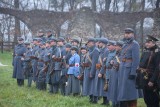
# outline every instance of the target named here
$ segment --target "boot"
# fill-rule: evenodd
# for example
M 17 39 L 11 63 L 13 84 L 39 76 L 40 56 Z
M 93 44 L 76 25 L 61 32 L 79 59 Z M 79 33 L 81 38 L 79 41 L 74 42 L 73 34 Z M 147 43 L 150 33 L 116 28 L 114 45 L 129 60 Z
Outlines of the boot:
M 108 101 L 107 97 L 103 97 L 103 103 L 100 104 L 103 105 L 109 105 L 109 101 Z
M 90 101 L 92 104 L 93 100 L 93 95 L 88 96 L 90 97 L 89 99 L 89 103 Z
M 127 104 L 127 102 L 125 101 L 121 101 L 120 103 L 120 107 L 128 107 Z
M 97 104 L 98 100 L 98 97 L 96 96 L 93 97 L 93 103 L 92 101 L 93 104 Z
M 128 107 L 137 107 L 137 100 L 134 100 L 126 102 L 128 103 Z

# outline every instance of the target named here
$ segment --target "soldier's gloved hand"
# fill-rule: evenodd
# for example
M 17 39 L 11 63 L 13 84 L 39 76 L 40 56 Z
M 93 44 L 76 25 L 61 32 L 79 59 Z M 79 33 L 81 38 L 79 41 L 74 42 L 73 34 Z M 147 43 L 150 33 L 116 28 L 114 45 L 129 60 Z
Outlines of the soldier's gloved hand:
M 128 79 L 133 80 L 137 77 L 134 75 L 129 75 Z

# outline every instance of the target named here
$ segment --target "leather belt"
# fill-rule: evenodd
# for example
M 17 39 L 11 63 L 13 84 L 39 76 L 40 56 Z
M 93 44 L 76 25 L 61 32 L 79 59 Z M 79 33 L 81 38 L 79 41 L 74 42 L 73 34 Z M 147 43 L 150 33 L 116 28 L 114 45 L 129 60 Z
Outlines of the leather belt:
M 130 58 L 124 58 L 123 57 L 122 62 L 131 62 L 134 61 Z

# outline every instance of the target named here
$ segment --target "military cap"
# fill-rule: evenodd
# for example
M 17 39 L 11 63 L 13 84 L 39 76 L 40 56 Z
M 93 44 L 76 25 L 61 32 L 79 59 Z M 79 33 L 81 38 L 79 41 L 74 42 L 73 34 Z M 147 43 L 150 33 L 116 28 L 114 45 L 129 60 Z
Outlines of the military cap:
M 18 37 L 17 40 L 20 41 L 25 40 L 21 37 Z
M 73 46 L 69 43 L 68 43 L 66 44 L 65 45 L 66 48 L 71 48 Z
M 100 42 L 106 44 L 108 43 L 108 39 L 104 38 L 100 38 L 99 41 Z
M 90 42 L 96 42 L 96 39 L 94 38 L 89 38 L 87 43 Z
M 28 42 L 23 43 L 26 45 L 30 45 L 30 43 Z
M 116 44 L 116 46 L 118 46 L 122 47 L 124 43 L 123 41 L 117 41 Z
M 116 45 L 116 42 L 112 40 L 109 40 L 107 45 Z
M 46 43 L 50 43 L 52 41 L 48 40 L 47 39 Z
M 37 38 L 33 38 L 33 41 L 37 41 Z
M 47 31 L 46 29 L 46 32 L 50 32 L 51 34 L 52 30 L 48 29 Z
M 43 40 L 41 38 L 37 38 L 37 41 L 40 42 Z
M 78 48 L 76 46 L 72 46 L 71 49 L 72 50 L 78 51 Z
M 125 31 L 125 33 L 134 33 L 134 30 L 131 28 L 127 28 L 123 31 Z
M 158 39 L 150 35 L 147 35 L 146 42 L 151 41 L 155 41 L 153 42 L 160 41 Z
M 40 45 L 45 45 L 45 42 L 40 42 Z
M 57 42 L 57 39 L 56 38 L 52 38 L 51 37 L 50 42 L 55 41 L 53 42 Z
M 64 42 L 66 40 L 62 37 L 59 37 L 57 40 L 57 42 L 61 42 L 60 41 Z
M 74 38 L 73 40 L 72 38 L 72 42 L 76 42 L 79 43 L 79 40 Z
M 82 49 L 87 50 L 87 47 L 86 46 L 82 46 L 81 49 L 82 51 Z
M 37 32 L 39 33 L 43 33 L 45 32 L 41 29 Z

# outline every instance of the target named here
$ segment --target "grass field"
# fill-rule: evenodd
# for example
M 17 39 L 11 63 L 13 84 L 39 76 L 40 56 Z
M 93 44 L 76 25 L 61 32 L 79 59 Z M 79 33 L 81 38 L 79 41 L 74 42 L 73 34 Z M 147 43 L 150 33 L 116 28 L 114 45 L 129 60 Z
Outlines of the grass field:
M 0 62 L 2 62 L 4 64 L 9 65 L 6 67 L 0 67 L 0 107 L 105 107 L 100 105 L 101 102 L 102 104 L 102 100 L 99 101 L 99 104 L 90 104 L 87 97 L 82 97 L 64 96 L 66 97 L 59 95 L 61 94 L 54 94 L 50 95 L 47 91 L 40 91 L 35 88 L 35 84 L 33 84 L 31 88 L 28 88 L 25 80 L 25 86 L 23 87 L 18 87 L 16 83 L 16 80 L 12 78 L 12 74 L 13 68 L 11 64 L 12 60 L 12 58 L 11 53 L 7 52 L 2 53 L 4 54 L 0 53 Z M 146 107 L 144 103 L 143 99 L 139 99 L 141 100 L 138 100 L 138 107 Z M 110 107 L 109 105 L 108 107 Z

